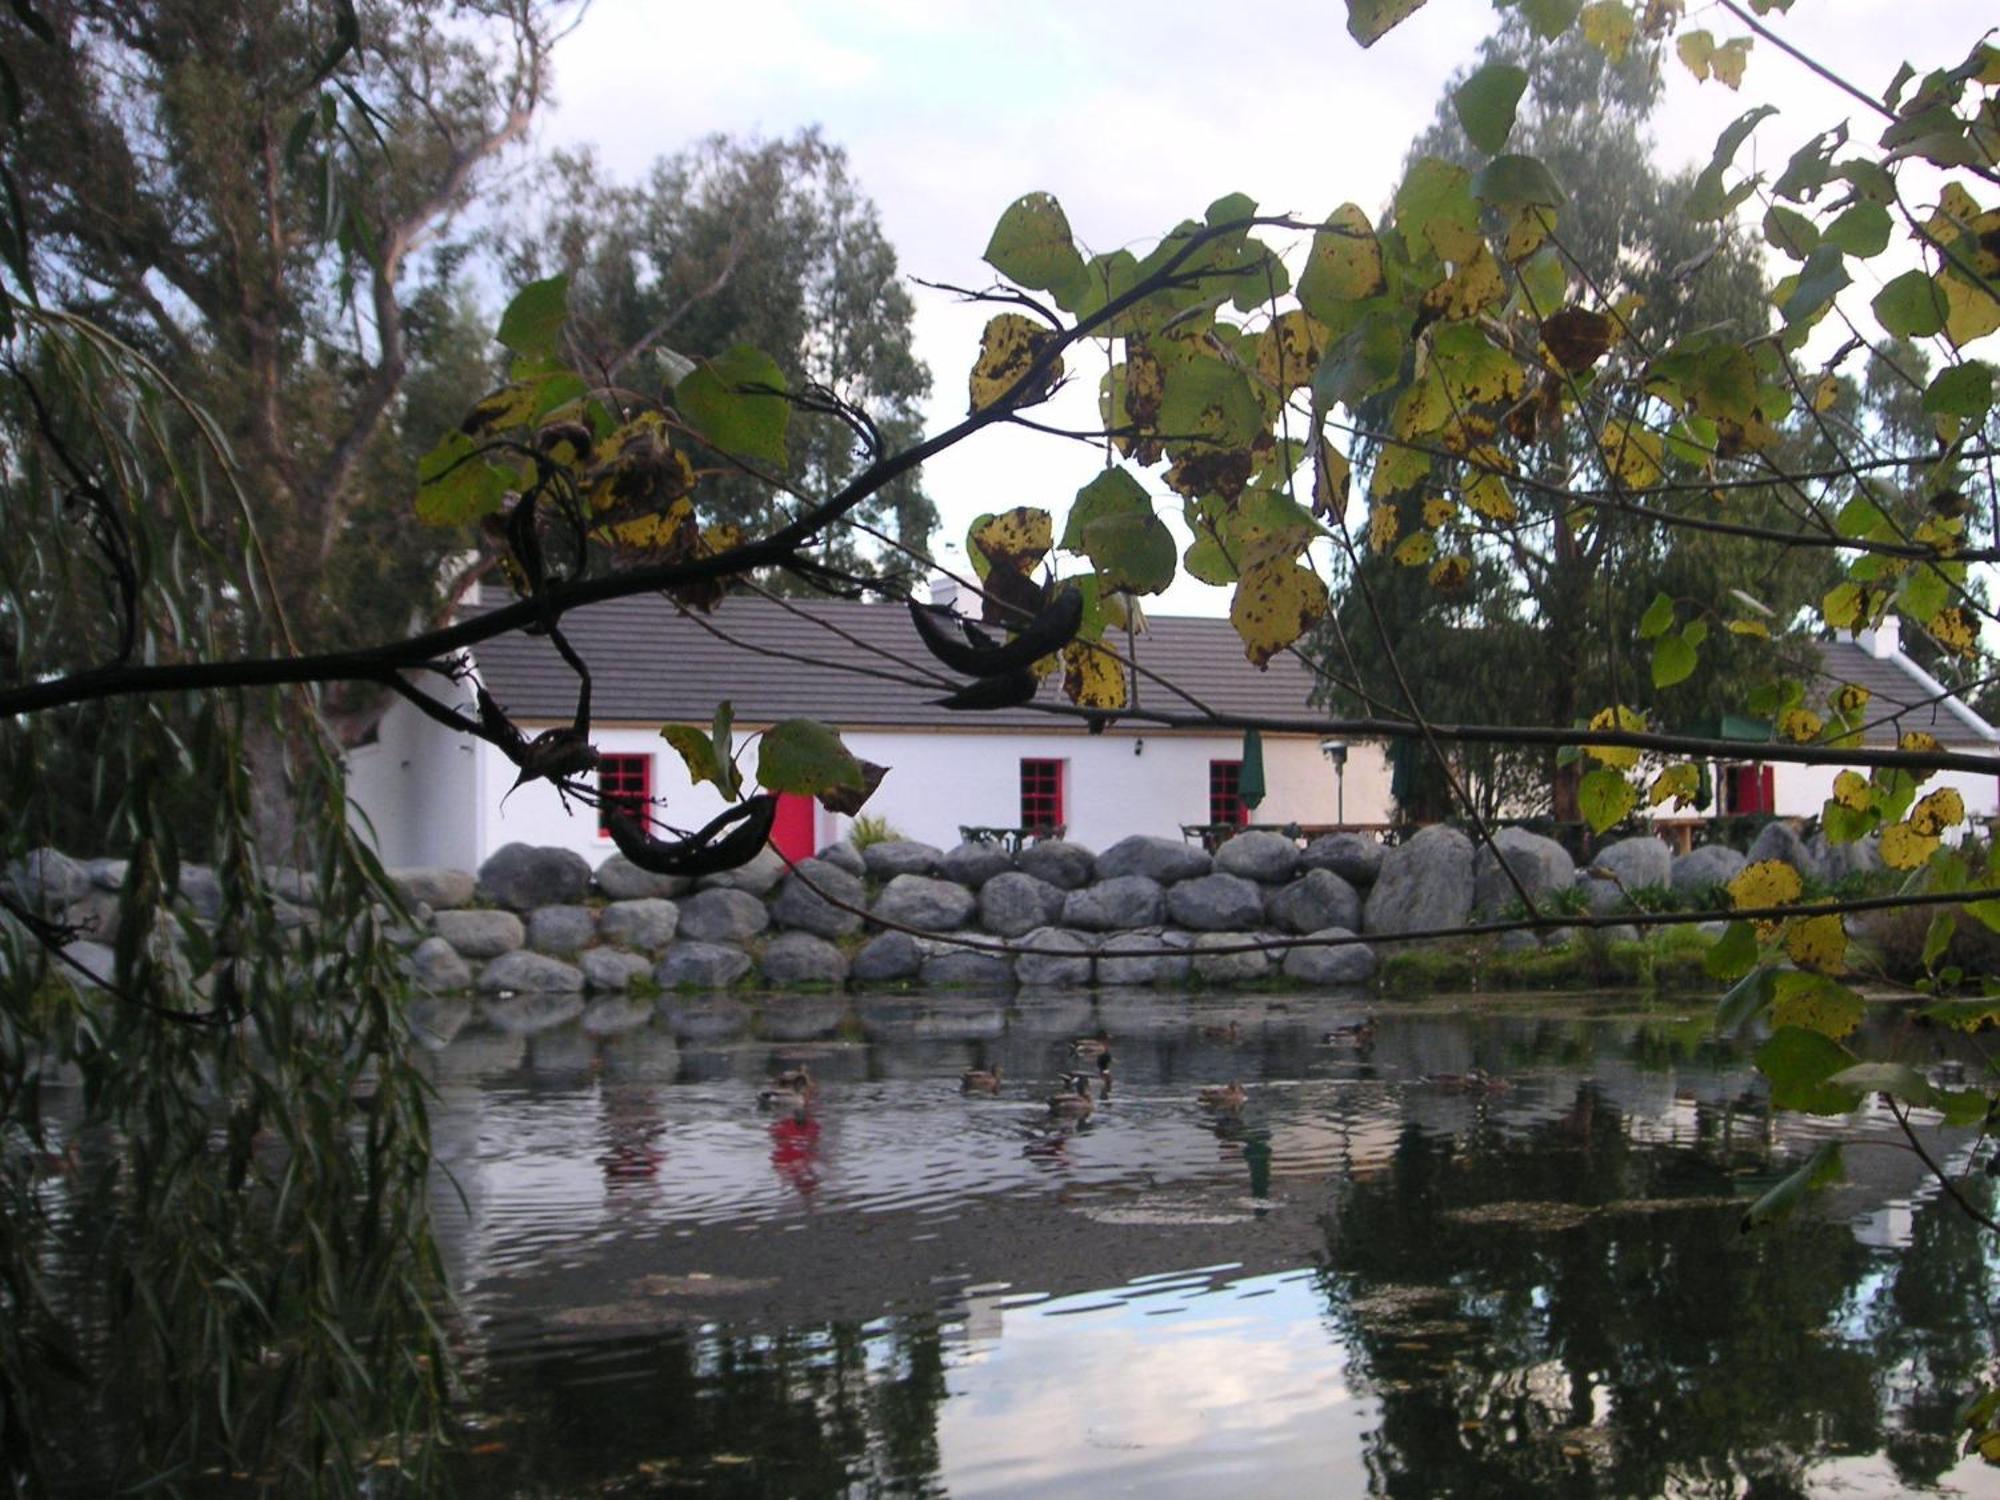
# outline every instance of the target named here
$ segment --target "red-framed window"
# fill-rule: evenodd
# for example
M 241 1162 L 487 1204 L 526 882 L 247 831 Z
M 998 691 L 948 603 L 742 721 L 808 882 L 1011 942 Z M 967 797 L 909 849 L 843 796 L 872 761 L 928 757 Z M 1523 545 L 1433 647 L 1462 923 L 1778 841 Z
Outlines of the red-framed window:
M 1065 825 L 1065 762 L 1061 760 L 1023 758 L 1020 763 L 1020 825 L 1025 829 L 1048 829 Z
M 1247 822 L 1247 809 L 1240 796 L 1240 783 L 1242 764 L 1241 760 L 1212 760 L 1209 766 L 1208 823 L 1241 826 Z
M 1724 767 L 1724 811 L 1732 815 L 1766 814 L 1775 812 L 1774 767 L 1751 763 Z
M 610 831 L 603 814 L 605 808 L 617 807 L 642 828 L 646 825 L 651 797 L 652 756 L 641 754 L 605 754 L 600 759 L 598 770 L 598 787 L 601 800 L 598 833 L 600 837 L 609 837 Z

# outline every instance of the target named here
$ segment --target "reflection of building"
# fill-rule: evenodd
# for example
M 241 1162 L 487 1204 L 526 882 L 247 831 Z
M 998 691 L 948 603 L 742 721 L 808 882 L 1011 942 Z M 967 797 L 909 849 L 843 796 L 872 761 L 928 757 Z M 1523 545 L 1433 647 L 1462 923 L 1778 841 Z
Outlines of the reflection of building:
M 855 755 L 892 769 L 866 808 L 906 835 L 946 847 L 959 842 L 959 827 L 1066 827 L 1070 838 L 1100 849 L 1133 832 L 1181 837 L 1181 825 L 1239 822 L 1318 825 L 1388 821 L 1388 772 L 1380 745 L 1352 743 L 1337 776 L 1313 730 L 1262 735 L 1264 800 L 1250 813 L 1240 798 L 1247 768 L 1241 733 L 1167 730 L 1127 721 L 1093 734 L 1084 722 L 1027 708 L 955 713 L 936 704 L 950 677 L 925 655 L 903 606 L 832 600 L 784 601 L 734 597 L 712 616 L 684 616 L 660 598 L 631 598 L 576 611 L 565 618 L 565 632 L 593 669 L 593 740 L 604 756 L 600 785 L 633 799 L 663 799 L 675 825 L 698 826 L 722 807 L 712 786 L 692 787 L 681 759 L 659 739 L 663 723 L 709 724 L 719 702 L 732 702 L 739 751 L 766 725 L 798 716 L 832 723 Z M 349 789 L 389 865 L 442 864 L 471 868 L 508 841 L 571 847 L 595 864 L 613 850 L 591 811 L 566 812 L 545 783 L 524 787 L 500 805 L 516 771 L 492 746 L 453 733 L 399 702 L 386 715 L 376 742 L 349 753 Z M 1218 713 L 1312 721 L 1312 675 L 1296 658 L 1282 655 L 1256 671 L 1228 620 L 1154 616 L 1135 645 L 1141 703 L 1191 713 L 1190 698 Z M 510 634 L 476 649 L 477 676 L 529 734 L 570 720 L 577 681 L 545 638 Z M 839 835 L 847 822 L 807 799 L 781 805 L 776 843 L 796 857 Z M 1045 703 L 1063 702 L 1054 677 L 1042 689 Z

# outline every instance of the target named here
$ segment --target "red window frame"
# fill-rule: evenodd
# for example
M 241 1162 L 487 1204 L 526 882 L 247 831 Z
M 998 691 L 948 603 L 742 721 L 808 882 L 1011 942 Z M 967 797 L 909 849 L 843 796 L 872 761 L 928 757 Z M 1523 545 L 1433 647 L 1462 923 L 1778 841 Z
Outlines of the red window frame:
M 1020 826 L 1027 830 L 1059 828 L 1065 825 L 1066 762 L 1059 759 L 1023 758 L 1020 762 Z
M 1755 762 L 1730 765 L 1724 768 L 1725 785 L 1727 789 L 1726 811 L 1733 815 L 1771 814 L 1775 812 L 1774 769 L 1770 766 Z
M 652 756 L 647 754 L 605 754 L 600 757 L 598 768 L 598 792 L 601 800 L 598 823 L 598 837 L 610 838 L 610 830 L 604 814 L 606 808 L 616 807 L 642 827 L 646 826 L 651 798 Z
M 1239 794 L 1242 760 L 1213 760 L 1209 762 L 1208 822 L 1213 825 L 1242 826 L 1247 823 L 1248 811 Z

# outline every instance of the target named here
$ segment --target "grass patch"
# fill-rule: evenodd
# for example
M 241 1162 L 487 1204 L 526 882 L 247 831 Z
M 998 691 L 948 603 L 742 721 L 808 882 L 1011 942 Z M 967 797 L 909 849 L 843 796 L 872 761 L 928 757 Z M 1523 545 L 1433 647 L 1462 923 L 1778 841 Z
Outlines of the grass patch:
M 1378 981 L 1385 993 L 1403 995 L 1470 990 L 1590 989 L 1609 987 L 1660 989 L 1681 989 L 1709 983 L 1702 961 L 1711 941 L 1691 926 L 1660 929 L 1634 940 L 1608 941 L 1586 929 L 1563 947 L 1503 951 L 1490 942 L 1468 942 L 1407 949 L 1384 955 Z

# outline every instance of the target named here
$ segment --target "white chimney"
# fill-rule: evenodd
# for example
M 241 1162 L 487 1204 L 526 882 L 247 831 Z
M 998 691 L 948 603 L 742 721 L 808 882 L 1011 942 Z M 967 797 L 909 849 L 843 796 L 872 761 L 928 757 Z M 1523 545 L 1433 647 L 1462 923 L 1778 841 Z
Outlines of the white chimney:
M 929 584 L 931 603 L 935 606 L 950 609 L 956 609 L 959 588 L 957 582 L 949 577 L 940 576 L 932 578 Z
M 1900 651 L 1900 620 L 1896 614 L 1890 613 L 1875 627 L 1861 631 L 1856 638 L 1857 643 L 1875 659 L 1889 659 Z

